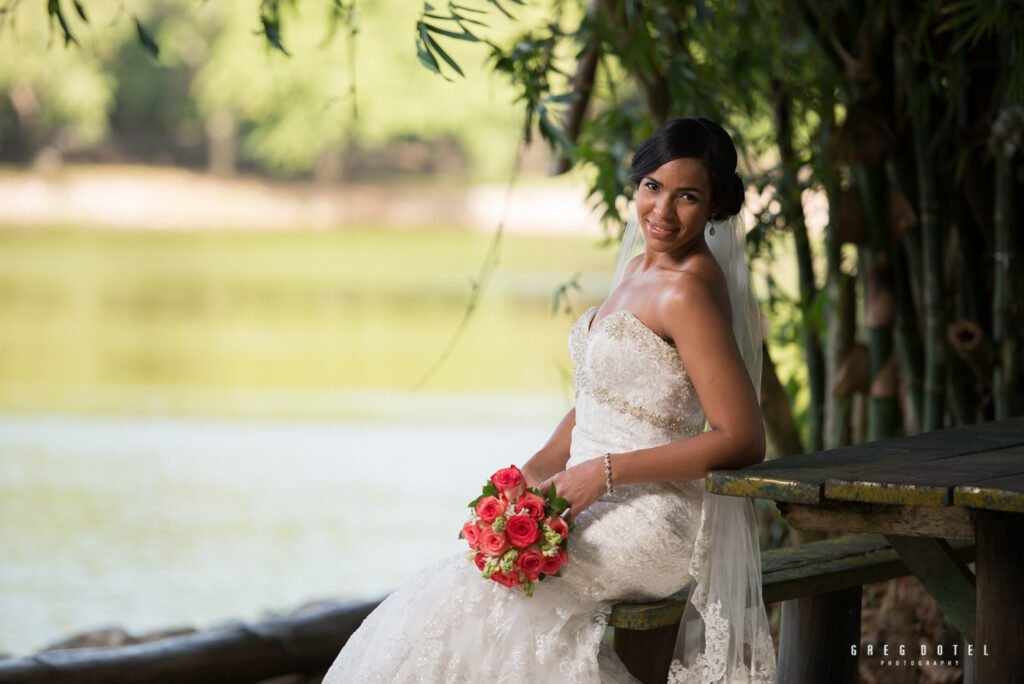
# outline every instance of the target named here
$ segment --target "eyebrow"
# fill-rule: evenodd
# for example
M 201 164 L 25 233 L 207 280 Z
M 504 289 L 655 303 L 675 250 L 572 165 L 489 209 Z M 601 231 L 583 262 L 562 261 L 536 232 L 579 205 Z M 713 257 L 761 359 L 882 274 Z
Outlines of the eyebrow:
M 688 192 L 700 194 L 702 191 L 702 189 L 697 187 L 681 186 L 674 189 L 675 192 Z M 649 180 L 655 183 L 660 186 L 663 186 L 663 184 L 650 176 L 644 176 L 644 179 Z

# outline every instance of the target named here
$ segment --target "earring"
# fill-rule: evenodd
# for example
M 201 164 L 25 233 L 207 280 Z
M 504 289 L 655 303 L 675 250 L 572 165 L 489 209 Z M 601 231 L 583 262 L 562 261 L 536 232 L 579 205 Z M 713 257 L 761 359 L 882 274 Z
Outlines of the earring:
M 715 224 L 713 221 L 710 224 L 709 233 L 710 237 L 715 235 Z

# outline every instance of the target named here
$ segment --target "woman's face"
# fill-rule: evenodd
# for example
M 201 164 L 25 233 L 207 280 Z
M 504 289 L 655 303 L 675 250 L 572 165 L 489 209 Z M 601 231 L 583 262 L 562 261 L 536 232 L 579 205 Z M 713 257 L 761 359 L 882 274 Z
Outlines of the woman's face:
M 647 248 L 660 252 L 672 252 L 678 249 L 688 250 L 696 241 L 703 241 L 706 222 L 716 209 L 712 204 L 710 181 L 702 161 L 693 157 L 671 160 L 642 178 L 637 193 L 637 212 Z

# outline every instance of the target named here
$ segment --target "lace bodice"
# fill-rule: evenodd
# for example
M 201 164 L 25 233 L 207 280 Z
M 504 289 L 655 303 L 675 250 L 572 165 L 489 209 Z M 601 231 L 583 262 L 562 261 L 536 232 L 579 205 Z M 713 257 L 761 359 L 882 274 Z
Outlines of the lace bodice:
M 570 331 L 569 347 L 574 366 L 576 421 L 570 454 L 570 465 L 610 452 L 619 452 L 660 445 L 698 434 L 703 429 L 705 417 L 695 390 L 674 346 L 648 328 L 629 310 L 618 310 L 594 322 L 598 307 L 587 309 Z

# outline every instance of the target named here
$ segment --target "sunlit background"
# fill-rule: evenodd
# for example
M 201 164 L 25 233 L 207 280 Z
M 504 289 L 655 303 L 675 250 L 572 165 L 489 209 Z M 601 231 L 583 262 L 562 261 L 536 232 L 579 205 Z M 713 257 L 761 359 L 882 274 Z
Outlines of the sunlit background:
M 416 60 L 412 24 L 422 4 L 414 1 L 361 4 L 358 34 L 325 39 L 330 29 L 318 4 L 292 17 L 288 59 L 256 35 L 257 2 L 90 3 L 88 24 L 71 15 L 78 44 L 65 47 L 38 2 L 16 4 L 0 25 L 0 495 L 0 653 L 24 654 L 83 630 L 117 625 L 131 632 L 253 618 L 320 599 L 377 599 L 432 559 L 456 551 L 464 506 L 495 467 L 521 462 L 540 446 L 572 401 L 566 334 L 574 318 L 607 288 L 615 253 L 587 205 L 579 178 L 546 179 L 547 152 L 537 144 L 520 153 L 521 119 L 510 88 L 484 68 L 482 51 L 460 53 L 467 77 L 449 82 L 426 71 Z M 136 16 L 161 49 L 155 60 L 137 38 Z M 486 285 L 457 338 L 477 283 Z M 554 294 L 569 283 L 567 300 Z
M 417 61 L 413 27 L 422 2 L 360 3 L 357 23 L 325 13 L 346 3 L 302 3 L 288 15 L 288 57 L 270 47 L 260 31 L 258 3 L 169 0 L 153 3 L 89 0 L 87 23 L 65 7 L 76 42 L 68 47 L 39 2 L 8 3 L 0 17 L 0 653 L 23 655 L 79 632 L 116 625 L 134 633 L 180 626 L 204 627 L 294 609 L 309 601 L 378 599 L 433 559 L 457 551 L 465 504 L 494 469 L 529 458 L 573 403 L 566 335 L 575 317 L 606 294 L 618 248 L 586 199 L 587 177 L 546 175 L 551 161 L 544 143 L 523 144 L 522 109 L 512 89 L 472 45 L 450 45 L 466 77 L 433 75 Z M 776 365 L 794 389 L 803 382 L 792 311 L 784 306 L 773 311 Z M 772 268 L 795 283 L 788 246 L 777 246 Z M 792 389 L 799 407 L 807 393 Z

